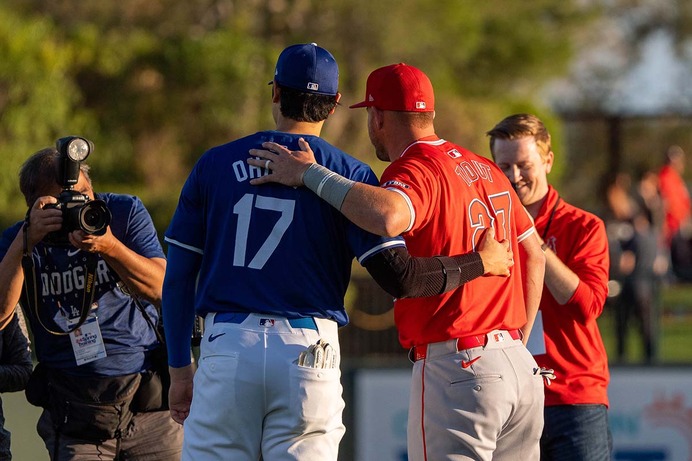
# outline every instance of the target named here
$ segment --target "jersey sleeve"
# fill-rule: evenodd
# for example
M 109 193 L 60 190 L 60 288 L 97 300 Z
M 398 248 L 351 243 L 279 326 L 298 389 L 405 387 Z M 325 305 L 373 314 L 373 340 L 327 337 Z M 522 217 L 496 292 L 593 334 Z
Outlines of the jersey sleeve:
M 387 249 L 406 246 L 403 237 L 395 237 L 391 238 L 378 236 L 370 233 L 360 228 L 353 223 L 349 223 L 348 234 L 349 243 L 354 251 L 357 260 L 362 265 L 371 257 L 376 254 Z
M 16 224 L 9 228 L 5 230 L 0 238 L 0 260 L 3 259 L 17 235 L 19 231 L 20 232 L 23 222 L 17 222 Z
M 349 221 L 347 231 L 348 241 L 359 263 L 362 265 L 372 256 L 388 248 L 405 247 L 405 243 L 403 237 L 384 237 L 373 234 L 362 229 Z M 378 186 L 377 178 L 373 171 L 368 167 L 354 169 L 350 175 L 350 179 L 368 184 L 374 186 Z
M 383 188 L 399 193 L 405 200 L 409 208 L 411 216 L 410 222 L 404 233 L 423 226 L 430 220 L 435 211 L 434 205 L 439 202 L 437 198 L 439 194 L 436 181 L 432 180 L 439 174 L 438 170 L 425 163 L 424 157 L 418 156 L 400 157 L 386 169 L 382 176 L 380 183 Z
M 95 196 L 104 200 L 112 214 L 112 219 L 110 225 L 111 230 L 114 236 L 130 249 L 138 254 L 147 258 L 166 258 L 151 217 L 141 200 L 135 196 L 123 194 L 100 193 Z
M 130 217 L 128 227 L 125 244 L 135 252 L 147 258 L 166 258 L 164 253 L 151 217 L 141 200 L 137 197 L 132 197 L 133 203 Z
M 199 176 L 202 168 L 200 160 L 188 177 L 182 189 L 176 210 L 170 224 L 165 233 L 164 240 L 168 243 L 203 255 L 205 245 L 204 212 Z
M 191 362 L 191 335 L 194 321 L 195 291 L 195 282 L 202 258 L 199 254 L 183 250 L 174 245 L 170 245 L 168 253 L 168 263 L 163 286 L 162 309 L 169 365 L 176 367 L 188 366 Z
M 528 211 L 523 205 L 513 189 L 510 188 L 510 194 L 512 197 L 513 208 L 517 231 L 517 238 L 518 242 L 521 242 L 532 234 L 536 232 L 533 219 Z
M 599 317 L 602 312 L 607 295 L 607 288 L 609 265 L 609 258 L 607 236 L 604 223 L 600 219 L 593 217 L 593 219 L 575 225 L 581 225 L 583 231 L 578 234 L 582 238 L 575 239 L 572 243 L 573 250 L 569 261 L 563 261 L 580 279 L 577 289 L 567 304 L 576 305 L 583 320 Z

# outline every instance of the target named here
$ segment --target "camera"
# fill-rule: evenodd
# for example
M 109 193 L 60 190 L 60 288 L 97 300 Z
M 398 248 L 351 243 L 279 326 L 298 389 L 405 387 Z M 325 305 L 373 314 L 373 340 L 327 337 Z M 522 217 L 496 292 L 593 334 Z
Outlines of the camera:
M 45 208 L 61 209 L 63 221 L 61 229 L 50 233 L 44 238 L 44 242 L 50 245 L 63 246 L 70 246 L 68 235 L 71 231 L 80 230 L 88 234 L 103 235 L 111 221 L 112 216 L 105 202 L 99 199 L 91 200 L 88 196 L 73 190 L 74 185 L 78 182 L 80 173 L 80 165 L 93 150 L 93 143 L 85 138 L 74 136 L 69 136 L 56 140 L 56 147 L 59 153 L 58 182 L 63 189 L 57 198 L 58 203 L 46 205 Z

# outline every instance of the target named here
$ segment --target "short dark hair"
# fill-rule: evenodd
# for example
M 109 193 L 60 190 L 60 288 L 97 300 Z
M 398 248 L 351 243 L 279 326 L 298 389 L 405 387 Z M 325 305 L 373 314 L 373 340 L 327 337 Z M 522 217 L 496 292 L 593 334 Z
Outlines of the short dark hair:
M 307 122 L 316 123 L 326 120 L 327 118 L 337 105 L 337 97 L 332 95 L 323 95 L 304 92 L 284 86 L 278 85 L 280 89 L 280 109 L 283 116 L 299 122 Z
M 27 205 L 31 207 L 39 196 L 40 192 L 50 185 L 60 183 L 59 175 L 59 164 L 60 154 L 55 147 L 47 147 L 35 153 L 26 160 L 21 167 L 19 173 L 19 182 L 20 190 L 24 196 Z M 86 163 L 80 162 L 80 170 L 91 184 L 89 174 L 89 167 Z

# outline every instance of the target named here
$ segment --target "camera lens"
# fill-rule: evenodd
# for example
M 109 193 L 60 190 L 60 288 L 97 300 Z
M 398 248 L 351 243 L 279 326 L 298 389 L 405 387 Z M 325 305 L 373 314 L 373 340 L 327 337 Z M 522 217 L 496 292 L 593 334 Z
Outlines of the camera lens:
M 93 209 L 90 209 L 85 212 L 83 218 L 85 226 L 92 227 L 97 227 L 102 220 L 102 216 L 98 211 Z
M 103 235 L 111 220 L 111 214 L 106 205 L 102 200 L 94 200 L 87 203 L 81 208 L 79 218 L 79 223 L 81 230 L 88 234 Z

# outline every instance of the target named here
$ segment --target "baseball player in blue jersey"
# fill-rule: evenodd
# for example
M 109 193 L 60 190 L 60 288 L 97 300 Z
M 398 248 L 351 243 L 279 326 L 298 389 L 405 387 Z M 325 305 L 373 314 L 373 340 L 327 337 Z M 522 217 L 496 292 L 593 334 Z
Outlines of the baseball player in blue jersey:
M 335 461 L 344 431 L 338 328 L 349 321 L 343 304 L 354 256 L 384 288 L 398 296 L 430 295 L 455 288 L 467 280 L 488 273 L 506 276 L 512 263 L 507 244 L 488 237 L 478 253 L 442 258 L 410 258 L 401 238 L 383 238 L 361 230 L 309 190 L 277 185 L 254 187 L 249 180 L 269 173 L 267 168 L 248 166 L 248 151 L 269 140 L 296 149 L 300 138 L 309 142 L 319 163 L 349 179 L 377 185 L 377 178 L 369 167 L 319 138 L 321 127 L 338 103 L 338 66 L 330 52 L 313 44 L 288 46 L 279 57 L 274 78 L 272 104 L 276 130 L 260 132 L 208 150 L 197 162 L 182 190 L 176 211 L 164 238 L 169 245 L 167 273 L 164 282 L 163 308 L 171 374 L 170 405 L 172 418 L 185 426 L 183 460 L 272 460 Z M 197 373 L 191 366 L 190 336 L 195 312 L 206 319 Z

